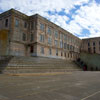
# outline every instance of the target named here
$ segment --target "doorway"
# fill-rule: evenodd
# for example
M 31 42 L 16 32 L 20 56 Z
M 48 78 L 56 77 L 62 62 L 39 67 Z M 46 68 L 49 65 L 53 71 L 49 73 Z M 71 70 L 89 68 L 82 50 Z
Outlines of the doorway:
M 30 52 L 31 54 L 34 53 L 34 46 L 31 46 L 30 48 Z

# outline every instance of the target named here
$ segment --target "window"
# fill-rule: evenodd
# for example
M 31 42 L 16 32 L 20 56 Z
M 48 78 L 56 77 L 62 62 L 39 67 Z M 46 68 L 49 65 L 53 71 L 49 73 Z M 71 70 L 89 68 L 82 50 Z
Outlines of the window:
M 68 48 L 67 47 L 67 44 L 65 42 L 64 44 L 64 49 Z
M 63 41 L 60 41 L 60 48 L 63 48 Z
M 55 31 L 55 38 L 58 38 L 58 31 Z
M 56 56 L 58 56 L 58 49 L 56 49 Z
M 52 32 L 50 27 L 48 27 L 48 33 L 50 36 Z
M 31 43 L 34 39 L 34 36 L 35 35 L 31 34 Z
M 35 29 L 34 28 L 34 22 L 31 22 L 31 30 Z
M 71 37 L 71 44 L 73 40 Z M 77 41 L 77 43 L 78 43 L 78 42 Z
M 44 54 L 44 47 L 41 47 L 41 54 Z
M 63 56 L 63 53 L 61 51 L 61 56 Z
M 71 37 L 69 37 L 69 41 L 71 44 Z M 76 46 L 77 44 L 77 39 L 76 41 Z
M 74 44 L 74 39 L 72 37 L 72 44 Z
M 88 41 L 88 46 L 90 46 L 90 43 Z
M 52 45 L 50 44 L 52 44 L 52 40 L 49 36 L 48 40 L 48 44 Z
M 67 35 L 64 35 L 64 40 L 67 40 Z
M 5 27 L 8 27 L 8 19 L 6 19 L 5 22 Z
M 95 46 L 95 42 L 93 42 L 93 46 Z
M 72 50 L 72 45 L 70 45 L 70 50 Z
M 66 58 L 66 52 L 64 53 L 65 55 Z
M 68 54 L 68 59 L 69 57 L 69 52 Z
M 56 39 L 55 41 L 55 45 L 57 48 L 58 44 L 58 41 Z
M 23 33 L 23 38 L 22 36 L 24 42 L 25 40 L 26 42 L 26 35 L 27 34 Z
M 19 25 L 19 20 L 16 19 L 15 22 L 15 26 L 18 27 Z
M 63 34 L 60 34 L 60 39 L 63 40 Z
M 40 28 L 43 32 L 44 30 L 44 24 L 40 23 Z
M 30 48 L 30 53 L 33 53 L 34 51 L 34 47 L 32 45 Z
M 40 34 L 40 42 L 44 42 L 44 35 Z
M 72 46 L 72 51 L 74 51 L 74 46 Z
M 27 28 L 27 24 L 28 23 L 24 22 L 24 28 Z
M 50 47 L 49 51 L 49 55 L 52 55 L 52 49 Z
M 67 48 L 69 51 L 69 44 L 67 44 Z
M 100 46 L 100 42 L 99 40 L 99 44 Z

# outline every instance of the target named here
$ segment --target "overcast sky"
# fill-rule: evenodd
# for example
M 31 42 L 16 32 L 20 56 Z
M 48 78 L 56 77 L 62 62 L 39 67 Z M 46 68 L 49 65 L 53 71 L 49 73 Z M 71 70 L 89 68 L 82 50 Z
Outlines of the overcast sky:
M 13 8 L 22 12 L 28 15 L 32 15 L 37 13 L 51 21 L 68 31 L 77 36 L 81 38 L 90 37 L 99 37 L 100 35 L 100 0 L 0 0 L 0 13 L 1 13 L 12 8 Z

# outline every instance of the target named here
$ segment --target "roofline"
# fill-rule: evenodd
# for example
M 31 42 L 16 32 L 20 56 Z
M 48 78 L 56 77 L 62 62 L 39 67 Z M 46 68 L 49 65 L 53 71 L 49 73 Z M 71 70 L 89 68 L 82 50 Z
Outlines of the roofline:
M 89 38 L 85 38 L 81 40 L 86 40 L 93 39 L 100 38 L 100 37 L 91 37 Z
M 58 25 L 52 22 L 46 18 L 38 14 L 34 14 L 41 18 L 47 21 L 52 24 L 53 24 L 57 27 L 65 31 L 65 32 L 69 32 L 67 33 L 73 36 L 76 38 L 81 39 L 79 40 L 83 40 L 78 37 L 74 35 L 70 32 L 64 29 Z
M 8 12 L 9 12 L 13 13 L 11 12 L 16 13 L 16 11 L 18 15 L 18 13 L 23 16 L 28 17 L 36 16 L 45 20 L 50 23 L 55 25 L 57 27 L 66 32 L 68 32 L 68 34 L 69 34 L 80 40 L 92 39 L 96 38 L 100 38 L 100 37 L 96 37 L 88 38 L 81 39 L 78 37 L 74 35 L 70 32 L 64 29 L 58 25 L 52 22 L 46 18 L 42 16 L 37 13 L 33 15 L 29 16 L 19 11 L 12 8 L 10 9 L 9 10 L 2 13 L 0 15 L 2 15 Z

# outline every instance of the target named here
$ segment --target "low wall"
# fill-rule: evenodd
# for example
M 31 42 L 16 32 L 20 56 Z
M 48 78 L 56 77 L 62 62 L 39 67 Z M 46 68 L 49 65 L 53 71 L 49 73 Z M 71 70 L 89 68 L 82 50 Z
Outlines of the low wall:
M 87 65 L 89 71 L 90 70 L 100 70 L 100 55 L 98 54 L 94 54 L 86 53 L 82 52 L 80 55 L 81 62 L 82 60 L 83 62 L 83 63 Z

